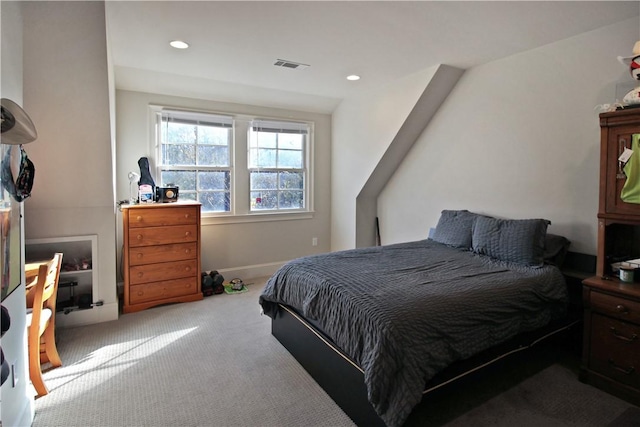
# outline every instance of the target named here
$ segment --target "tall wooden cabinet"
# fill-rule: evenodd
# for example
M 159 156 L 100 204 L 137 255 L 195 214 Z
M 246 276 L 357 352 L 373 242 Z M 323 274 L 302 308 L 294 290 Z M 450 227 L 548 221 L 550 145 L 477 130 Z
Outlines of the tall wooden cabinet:
M 583 357 L 580 379 L 637 404 L 640 404 L 640 277 L 633 283 L 624 283 L 613 273 L 611 264 L 620 261 L 640 258 L 640 204 L 624 202 L 619 195 L 627 178 L 618 159 L 623 150 L 631 147 L 632 134 L 640 134 L 640 107 L 601 114 L 600 187 L 596 276 L 583 280 L 584 324 Z
M 122 205 L 123 219 L 124 313 L 129 313 L 168 303 L 202 300 L 200 272 L 201 261 L 200 254 L 200 204 L 195 202 L 176 202 L 178 203 Z

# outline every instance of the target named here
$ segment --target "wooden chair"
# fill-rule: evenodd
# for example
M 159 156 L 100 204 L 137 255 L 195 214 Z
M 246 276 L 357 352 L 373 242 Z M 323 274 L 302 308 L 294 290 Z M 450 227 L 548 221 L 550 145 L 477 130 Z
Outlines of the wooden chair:
M 33 304 L 27 315 L 29 368 L 30 378 L 39 397 L 49 393 L 42 377 L 42 363 L 49 362 L 54 368 L 62 365 L 55 343 L 55 321 L 57 290 L 62 260 L 62 253 L 56 253 L 51 261 L 40 265 L 37 280 L 33 292 Z

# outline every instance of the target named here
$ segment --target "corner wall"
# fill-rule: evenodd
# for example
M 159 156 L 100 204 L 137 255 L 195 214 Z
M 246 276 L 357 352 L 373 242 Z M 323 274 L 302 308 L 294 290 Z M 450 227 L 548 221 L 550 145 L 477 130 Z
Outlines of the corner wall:
M 370 92 L 343 100 L 333 114 L 332 123 L 331 172 L 331 250 L 352 249 L 356 244 L 356 199 L 381 159 L 437 70 L 436 66 L 401 79 L 377 91 Z M 367 208 L 363 206 L 361 212 L 365 212 Z M 368 220 L 362 217 L 361 221 Z
M 104 305 L 83 313 L 81 324 L 117 319 L 116 277 L 115 218 L 109 96 L 109 80 L 104 1 L 58 2 L 23 2 L 24 28 L 24 96 L 25 106 L 37 127 L 39 138 L 28 148 L 29 155 L 35 165 L 36 174 L 31 198 L 25 201 L 25 231 L 27 239 L 88 235 L 98 235 L 98 270 L 98 284 L 93 287 L 93 301 L 103 300 Z M 92 317 L 85 320 L 86 313 Z
M 409 151 L 451 91 L 465 70 L 445 65 L 439 65 L 431 79 L 409 114 L 371 174 L 357 198 L 356 205 L 356 247 L 364 247 L 376 245 L 375 224 L 377 227 L 377 199 L 386 184 L 403 161 Z
M 549 232 L 565 235 L 572 241 L 571 251 L 595 254 L 598 200 L 599 152 L 599 133 L 597 105 L 616 101 L 616 85 L 633 83 L 627 69 L 617 61 L 617 55 L 628 55 L 639 37 L 637 17 L 622 22 L 467 70 L 384 188 L 375 205 L 367 206 L 379 216 L 382 242 L 386 244 L 427 238 L 429 228 L 436 225 L 442 209 L 466 209 L 509 218 L 545 217 L 553 222 Z M 333 115 L 332 174 L 332 250 L 354 248 L 356 241 L 356 197 L 433 75 L 433 69 L 428 69 L 365 96 L 344 100 Z
M 509 218 L 543 217 L 553 221 L 548 232 L 564 235 L 572 241 L 571 251 L 595 254 L 596 246 L 599 179 L 599 151 L 600 135 L 597 105 L 616 101 L 616 84 L 633 82 L 626 68 L 617 61 L 617 55 L 628 55 L 640 36 L 637 17 L 622 22 L 468 70 L 387 185 L 377 201 L 383 242 L 389 243 L 426 238 L 429 227 L 435 226 L 442 209 L 464 209 Z

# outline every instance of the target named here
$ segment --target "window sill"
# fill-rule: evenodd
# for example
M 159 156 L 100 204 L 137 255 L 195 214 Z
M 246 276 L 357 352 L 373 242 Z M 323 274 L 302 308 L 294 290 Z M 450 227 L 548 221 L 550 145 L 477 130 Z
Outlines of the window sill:
M 265 222 L 278 221 L 299 220 L 312 219 L 314 216 L 314 212 L 309 211 L 307 212 L 272 213 L 259 213 L 223 216 L 208 216 L 203 213 L 201 219 L 201 225 L 216 225 L 229 224 L 248 223 Z

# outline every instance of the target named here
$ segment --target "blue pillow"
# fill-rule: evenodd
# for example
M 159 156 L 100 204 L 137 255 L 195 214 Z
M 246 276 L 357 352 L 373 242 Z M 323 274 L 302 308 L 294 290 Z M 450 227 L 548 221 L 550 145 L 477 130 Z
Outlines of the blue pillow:
M 472 235 L 473 225 L 476 219 L 480 215 L 464 210 L 443 210 L 433 234 L 430 238 L 435 241 L 450 246 L 458 248 L 463 248 L 469 250 L 472 246 Z
M 542 266 L 544 262 L 544 255 L 546 231 L 550 221 L 543 219 L 527 219 L 517 220 L 501 219 L 479 216 L 474 223 L 472 238 L 472 248 L 474 252 L 504 261 L 517 263 L 528 266 Z

